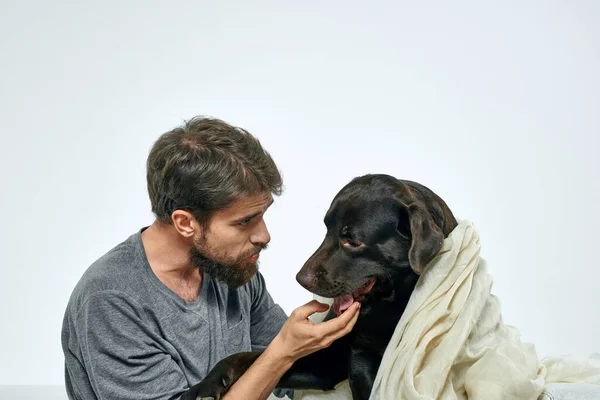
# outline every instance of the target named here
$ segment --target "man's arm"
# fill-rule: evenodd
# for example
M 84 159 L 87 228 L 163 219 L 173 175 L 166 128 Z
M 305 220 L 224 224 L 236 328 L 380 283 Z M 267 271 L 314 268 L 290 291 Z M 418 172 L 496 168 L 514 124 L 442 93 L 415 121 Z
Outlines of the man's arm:
M 267 347 L 250 367 L 231 388 L 224 396 L 223 400 L 248 399 L 267 399 L 269 395 L 273 392 L 281 376 L 292 366 L 293 362 L 285 357 L 280 356 L 273 348 Z
M 270 345 L 262 352 L 255 352 L 234 354 L 218 363 L 205 380 L 191 388 L 182 398 L 186 400 L 202 396 L 217 396 L 225 393 L 223 400 L 235 400 L 239 399 L 258 400 L 265 400 L 276 386 L 282 377 L 294 364 L 298 360 L 330 346 L 336 340 L 348 334 L 354 325 L 358 317 L 359 303 L 356 303 L 341 316 L 320 324 L 314 324 L 307 318 L 314 313 L 327 311 L 328 306 L 314 300 L 295 310 Z M 304 365 L 300 362 L 299 367 L 310 368 L 310 364 Z

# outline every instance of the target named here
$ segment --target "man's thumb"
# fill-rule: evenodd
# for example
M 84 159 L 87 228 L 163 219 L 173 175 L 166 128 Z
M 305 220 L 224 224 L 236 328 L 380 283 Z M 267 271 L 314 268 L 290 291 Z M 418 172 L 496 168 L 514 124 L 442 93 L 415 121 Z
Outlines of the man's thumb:
M 303 319 L 307 318 L 311 315 L 317 312 L 324 312 L 329 309 L 329 305 L 321 303 L 316 300 L 313 300 L 296 309 L 295 312 L 297 316 Z

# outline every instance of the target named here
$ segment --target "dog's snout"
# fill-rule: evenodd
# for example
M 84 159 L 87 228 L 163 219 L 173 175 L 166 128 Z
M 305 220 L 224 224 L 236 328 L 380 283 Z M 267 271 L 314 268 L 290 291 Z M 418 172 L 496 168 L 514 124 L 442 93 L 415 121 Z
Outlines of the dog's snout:
M 298 273 L 296 277 L 296 279 L 300 285 L 310 291 L 314 286 L 316 281 L 315 276 L 314 274 L 310 273 Z
M 300 285 L 301 285 L 305 288 L 310 291 L 316 287 L 319 279 L 326 275 L 326 271 L 323 270 L 319 270 L 315 272 L 313 271 L 309 271 L 305 272 L 301 271 L 297 274 L 296 279 Z

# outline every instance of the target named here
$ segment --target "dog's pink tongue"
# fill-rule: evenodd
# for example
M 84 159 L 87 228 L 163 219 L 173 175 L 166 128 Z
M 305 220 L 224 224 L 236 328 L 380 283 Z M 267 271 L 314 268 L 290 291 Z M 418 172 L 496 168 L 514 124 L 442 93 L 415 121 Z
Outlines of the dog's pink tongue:
M 353 304 L 355 298 L 351 295 L 345 295 L 338 297 L 334 298 L 334 309 L 335 313 L 339 316 L 340 315 Z

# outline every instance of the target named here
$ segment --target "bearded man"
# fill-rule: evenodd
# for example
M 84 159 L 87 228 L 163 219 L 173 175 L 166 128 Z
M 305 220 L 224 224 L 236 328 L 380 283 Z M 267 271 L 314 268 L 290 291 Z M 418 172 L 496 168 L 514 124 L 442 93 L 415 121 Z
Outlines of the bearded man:
M 263 216 L 282 189 L 282 178 L 273 160 L 253 135 L 218 119 L 197 117 L 162 135 L 154 144 L 147 159 L 147 187 L 155 219 L 150 226 L 144 226 L 103 255 L 87 269 L 72 292 L 64 317 L 62 332 L 62 345 L 65 357 L 65 380 L 68 397 L 72 400 L 177 399 L 191 387 L 201 381 L 218 361 L 233 353 L 254 350 L 265 350 L 244 375 L 225 395 L 225 399 L 266 399 L 281 377 L 297 359 L 327 346 L 331 339 L 343 336 L 354 324 L 358 315 L 356 306 L 328 324 L 313 325 L 308 318 L 312 313 L 325 311 L 327 306 L 314 301 L 297 308 L 289 318 L 273 300 L 258 269 L 259 255 L 271 240 Z

